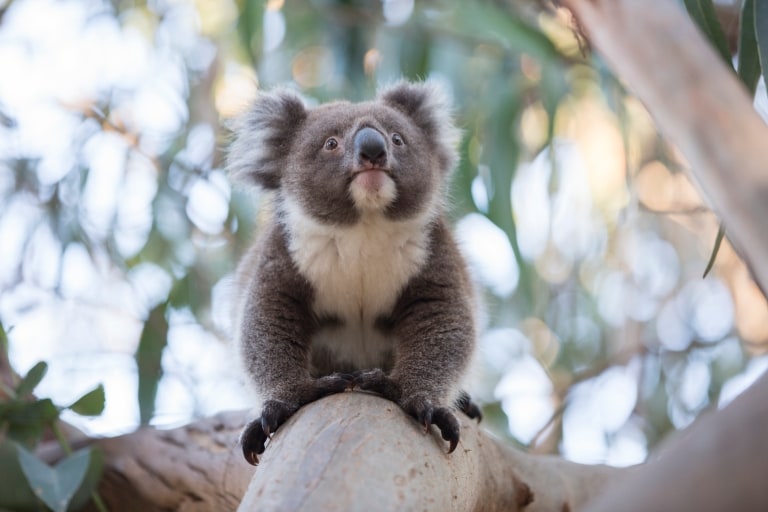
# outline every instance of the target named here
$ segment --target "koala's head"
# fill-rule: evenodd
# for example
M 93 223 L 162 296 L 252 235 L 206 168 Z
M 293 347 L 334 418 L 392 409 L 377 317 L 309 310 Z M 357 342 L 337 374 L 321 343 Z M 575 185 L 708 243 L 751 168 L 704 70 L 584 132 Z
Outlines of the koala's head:
M 277 190 L 282 202 L 290 201 L 318 221 L 328 224 L 352 224 L 367 214 L 381 214 L 392 220 L 404 220 L 434 210 L 440 203 L 450 172 L 456 164 L 459 133 L 452 120 L 452 106 L 443 90 L 434 83 L 413 84 L 401 82 L 380 92 L 375 100 L 362 103 L 335 102 L 308 109 L 300 96 L 286 89 L 261 94 L 240 121 L 229 155 L 229 169 L 234 178 L 249 181 L 267 189 Z

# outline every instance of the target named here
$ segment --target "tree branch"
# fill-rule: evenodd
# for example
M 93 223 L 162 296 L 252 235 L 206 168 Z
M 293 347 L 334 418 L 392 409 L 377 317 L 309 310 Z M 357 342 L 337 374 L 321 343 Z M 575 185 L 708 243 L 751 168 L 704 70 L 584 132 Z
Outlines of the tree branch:
M 239 510 L 308 510 L 341 511 L 356 509 L 362 503 L 374 505 L 377 510 L 506 511 L 547 511 L 574 510 L 596 494 L 616 475 L 629 471 L 605 466 L 589 466 L 572 463 L 557 457 L 530 455 L 504 445 L 491 437 L 470 420 L 462 417 L 461 442 L 453 454 L 446 454 L 446 444 L 433 428 L 426 439 L 420 427 L 392 403 L 373 395 L 355 392 L 335 395 L 307 406 L 278 431 L 265 453 Z
M 588 512 L 645 512 L 651 510 L 689 510 L 699 512 L 718 512 L 729 510 L 744 512 L 768 510 L 768 488 L 765 484 L 765 476 L 768 472 L 768 443 L 765 439 L 765 430 L 768 420 L 768 375 L 764 375 L 761 379 L 736 399 L 727 408 L 704 415 L 691 427 L 672 436 L 654 455 L 652 460 L 610 488 L 587 508 Z
M 380 510 L 412 510 L 533 512 L 575 510 L 599 493 L 615 476 L 633 471 L 602 466 L 587 466 L 566 461 L 558 457 L 531 455 L 504 445 L 479 428 L 475 422 L 463 417 L 460 445 L 453 454 L 446 454 L 446 444 L 434 428 L 426 436 L 420 427 L 395 404 L 368 393 L 350 392 L 329 397 L 305 406 L 274 434 L 256 471 L 244 461 L 236 439 L 249 416 L 244 412 L 224 413 L 177 429 L 165 431 L 149 428 L 115 438 L 90 440 L 105 451 L 105 474 L 98 490 L 111 512 L 199 511 L 256 510 L 308 510 L 341 511 L 359 509 L 362 503 Z
M 246 420 L 246 413 L 240 412 L 220 414 L 177 429 L 164 431 L 151 428 L 145 428 L 124 436 L 95 440 L 95 444 L 103 449 L 105 456 L 105 473 L 99 491 L 111 512 L 130 511 L 155 512 L 171 510 L 189 512 L 227 511 L 236 509 L 255 470 L 243 460 L 237 441 L 239 433 Z

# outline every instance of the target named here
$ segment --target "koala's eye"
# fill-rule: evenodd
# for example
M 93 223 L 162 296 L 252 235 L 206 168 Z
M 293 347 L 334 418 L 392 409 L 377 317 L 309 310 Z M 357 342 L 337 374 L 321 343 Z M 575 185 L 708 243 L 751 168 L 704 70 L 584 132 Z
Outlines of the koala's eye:
M 401 146 L 405 143 L 401 135 L 397 133 L 393 133 L 391 138 L 393 143 L 397 146 Z
M 330 137 L 325 141 L 324 145 L 324 149 L 330 151 L 331 151 L 337 148 L 339 144 L 338 143 L 337 139 L 333 138 L 335 137 Z

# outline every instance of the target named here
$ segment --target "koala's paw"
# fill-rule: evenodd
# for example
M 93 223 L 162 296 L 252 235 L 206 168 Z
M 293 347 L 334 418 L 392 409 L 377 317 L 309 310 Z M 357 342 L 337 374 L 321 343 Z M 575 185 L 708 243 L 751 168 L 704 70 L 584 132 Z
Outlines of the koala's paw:
M 315 379 L 313 383 L 314 388 L 311 399 L 316 400 L 329 395 L 343 392 L 352 387 L 354 380 L 354 375 L 350 374 L 335 373 Z
M 373 370 L 358 371 L 352 374 L 351 389 L 355 388 L 376 393 L 389 400 L 397 403 L 401 396 L 401 390 L 399 385 L 380 369 L 371 369 Z
M 416 394 L 401 403 L 402 408 L 422 425 L 426 433 L 430 425 L 434 425 L 440 430 L 442 438 L 449 443 L 449 448 L 448 453 L 452 453 L 455 449 L 458 443 L 460 435 L 460 426 L 458 421 L 452 411 L 448 407 L 435 406 L 430 399 L 423 394 Z
M 261 416 L 250 422 L 244 429 L 240 437 L 240 441 L 245 459 L 252 465 L 258 465 L 258 456 L 265 451 L 266 442 L 278 428 L 302 406 L 308 403 L 329 395 L 343 392 L 350 387 L 353 378 L 352 374 L 332 374 L 315 379 L 298 388 L 297 399 L 290 403 L 278 400 L 266 400 L 263 406 Z
M 264 452 L 266 440 L 299 408 L 277 400 L 267 400 L 264 404 L 262 411 L 261 416 L 247 424 L 240 436 L 240 442 L 244 457 L 251 465 L 258 465 L 258 456 Z
M 462 390 L 456 402 L 456 407 L 460 410 L 471 419 L 477 419 L 478 423 L 482 420 L 482 412 L 478 405 L 475 404 L 471 399 L 468 393 Z

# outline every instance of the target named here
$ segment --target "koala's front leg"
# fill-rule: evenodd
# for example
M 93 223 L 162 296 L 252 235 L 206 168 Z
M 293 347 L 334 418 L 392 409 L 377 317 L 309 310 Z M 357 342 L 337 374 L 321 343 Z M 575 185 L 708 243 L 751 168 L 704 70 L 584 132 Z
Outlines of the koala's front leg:
M 277 279 L 276 268 L 269 274 L 263 273 L 259 275 L 245 300 L 240 337 L 240 348 L 246 369 L 263 403 L 260 415 L 246 426 L 241 435 L 240 440 L 244 456 L 250 464 L 257 464 L 259 455 L 264 452 L 267 439 L 291 416 L 302 406 L 325 396 L 343 391 L 349 387 L 352 376 L 337 374 L 314 378 L 309 373 L 309 346 L 311 337 L 316 327 L 316 321 L 310 311 L 310 291 L 304 283 L 285 278 Z
M 459 406 L 472 417 L 479 417 L 479 409 L 470 402 L 465 394 L 459 396 L 459 385 L 470 361 L 475 343 L 475 329 L 471 302 L 465 290 L 460 289 L 459 283 L 446 283 L 444 278 L 438 281 L 421 279 L 408 286 L 391 320 L 393 334 L 398 343 L 394 368 L 388 376 L 382 370 L 373 370 L 356 375 L 354 386 L 376 392 L 397 403 L 426 429 L 432 424 L 438 427 L 444 440 L 449 441 L 449 454 L 456 448 L 460 433 L 460 425 L 452 409 L 455 399 L 464 398 L 467 403 Z
M 260 416 L 247 424 L 240 435 L 240 442 L 244 457 L 252 465 L 258 465 L 258 456 L 264 452 L 267 439 L 289 418 L 303 405 L 328 395 L 342 392 L 350 386 L 352 377 L 340 374 L 334 374 L 310 380 L 297 387 L 297 397 L 290 397 L 282 399 L 268 399 L 264 402 Z
M 389 375 L 378 369 L 355 374 L 354 386 L 377 393 L 397 403 L 420 424 L 426 429 L 431 425 L 438 427 L 444 440 L 449 441 L 449 454 L 456 448 L 460 433 L 460 425 L 452 410 L 454 399 L 459 398 L 458 389 L 462 376 L 469 362 L 474 342 L 474 329 L 471 316 L 443 301 L 418 302 L 409 305 L 406 317 L 395 327 L 395 335 L 398 340 L 397 356 L 393 370 Z M 469 414 L 471 418 L 479 416 L 479 409 L 476 414 Z

